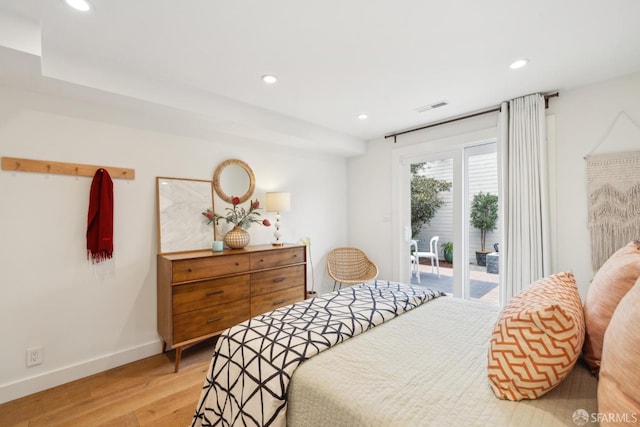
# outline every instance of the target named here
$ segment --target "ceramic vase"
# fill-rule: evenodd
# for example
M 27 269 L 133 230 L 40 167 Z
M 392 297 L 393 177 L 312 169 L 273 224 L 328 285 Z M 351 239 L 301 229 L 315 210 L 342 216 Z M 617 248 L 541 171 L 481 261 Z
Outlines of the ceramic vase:
M 238 249 L 246 247 L 250 241 L 250 237 L 249 233 L 240 226 L 236 226 L 225 235 L 224 241 L 227 246 L 233 249 Z

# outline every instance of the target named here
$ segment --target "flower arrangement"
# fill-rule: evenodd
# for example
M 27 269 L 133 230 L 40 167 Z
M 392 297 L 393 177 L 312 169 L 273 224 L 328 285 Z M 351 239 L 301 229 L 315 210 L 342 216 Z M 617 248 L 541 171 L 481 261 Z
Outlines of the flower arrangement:
M 258 218 L 261 214 L 257 211 L 260 209 L 260 204 L 258 200 L 250 201 L 250 205 L 248 210 L 240 206 L 240 201 L 239 197 L 232 197 L 232 208 L 228 207 L 224 210 L 228 211 L 225 217 L 216 213 L 211 209 L 208 209 L 201 214 L 208 220 L 207 224 L 210 224 L 215 221 L 216 226 L 222 218 L 228 223 L 247 229 L 251 226 L 252 223 L 258 223 L 267 226 L 271 225 L 270 221 L 266 218 L 262 220 Z

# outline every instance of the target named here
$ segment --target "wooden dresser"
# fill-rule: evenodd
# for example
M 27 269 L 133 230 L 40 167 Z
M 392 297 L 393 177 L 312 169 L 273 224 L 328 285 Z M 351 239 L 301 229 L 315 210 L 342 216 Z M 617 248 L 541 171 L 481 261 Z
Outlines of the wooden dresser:
M 158 330 L 163 340 L 163 351 L 176 348 L 175 369 L 177 373 L 183 347 L 219 334 L 229 327 L 260 314 L 304 299 L 306 291 L 306 247 L 302 245 L 285 245 L 280 247 L 262 245 L 217 252 L 207 250 L 191 252 L 158 255 L 157 266 L 157 296 Z

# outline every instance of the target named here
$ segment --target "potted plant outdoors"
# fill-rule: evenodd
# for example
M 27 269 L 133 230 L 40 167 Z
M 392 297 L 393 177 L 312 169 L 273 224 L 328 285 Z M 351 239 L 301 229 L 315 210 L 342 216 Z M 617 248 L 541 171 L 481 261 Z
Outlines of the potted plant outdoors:
M 443 243 L 441 246 L 443 250 L 443 253 L 445 261 L 451 264 L 452 264 L 453 260 L 453 243 L 450 241 Z
M 495 230 L 498 218 L 498 196 L 493 194 L 480 192 L 474 196 L 471 206 L 470 213 L 470 221 L 472 226 L 480 230 L 481 242 L 481 250 L 476 250 L 476 261 L 479 266 L 486 266 L 486 255 L 492 251 L 485 250 L 486 236 L 488 232 Z

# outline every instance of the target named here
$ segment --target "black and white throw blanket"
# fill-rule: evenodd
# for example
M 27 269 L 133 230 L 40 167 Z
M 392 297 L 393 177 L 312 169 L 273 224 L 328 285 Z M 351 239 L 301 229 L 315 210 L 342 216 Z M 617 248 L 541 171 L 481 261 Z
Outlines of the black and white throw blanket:
M 219 337 L 214 354 L 195 413 L 192 427 L 209 426 L 286 426 L 287 387 L 296 367 L 307 359 L 335 345 L 393 318 L 443 294 L 429 289 L 391 282 L 374 281 L 362 285 L 350 287 L 291 305 L 254 317 L 227 330 Z

